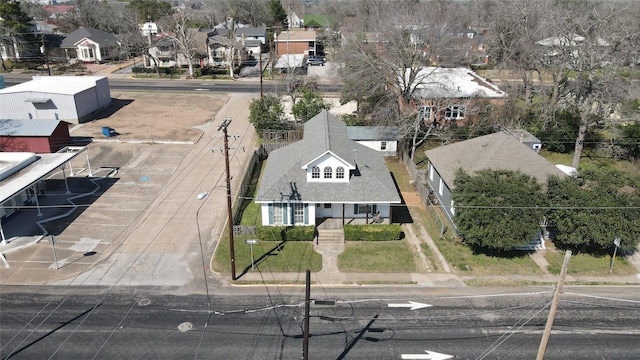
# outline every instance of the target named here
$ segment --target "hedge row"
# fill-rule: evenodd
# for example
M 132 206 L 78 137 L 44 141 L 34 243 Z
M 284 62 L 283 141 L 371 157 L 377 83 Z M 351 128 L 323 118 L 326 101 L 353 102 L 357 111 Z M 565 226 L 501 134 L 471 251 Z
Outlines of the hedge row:
M 346 241 L 383 241 L 398 240 L 402 238 L 401 226 L 398 224 L 370 224 L 368 225 L 344 225 L 344 235 Z
M 258 238 L 264 241 L 312 241 L 315 236 L 315 230 L 314 226 L 257 226 L 256 230 L 256 234 Z

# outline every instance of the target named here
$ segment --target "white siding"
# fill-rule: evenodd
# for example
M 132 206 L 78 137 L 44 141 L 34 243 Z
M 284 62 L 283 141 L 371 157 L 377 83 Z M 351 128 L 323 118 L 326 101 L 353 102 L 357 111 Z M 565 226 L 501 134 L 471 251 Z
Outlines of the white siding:
M 349 181 L 349 166 L 345 163 L 334 157 L 329 154 L 325 154 L 311 163 L 309 165 L 306 170 L 307 174 L 307 181 L 310 182 L 345 182 L 345 183 Z M 344 168 L 345 175 L 343 179 L 336 179 L 336 170 L 339 166 Z M 312 169 L 317 166 L 320 170 L 320 179 L 312 179 Z M 324 169 L 329 166 L 332 170 L 332 178 L 328 179 L 324 179 Z

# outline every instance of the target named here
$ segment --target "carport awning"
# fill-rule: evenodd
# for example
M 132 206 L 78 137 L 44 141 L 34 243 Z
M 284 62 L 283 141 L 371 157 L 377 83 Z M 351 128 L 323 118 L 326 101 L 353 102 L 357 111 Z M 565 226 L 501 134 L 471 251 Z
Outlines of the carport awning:
M 28 98 L 24 100 L 26 101 L 24 102 L 30 102 L 36 104 L 44 104 L 52 100 L 49 98 Z
M 304 56 L 303 54 L 290 54 L 288 55 L 283 55 L 279 58 L 274 66 L 276 68 L 297 68 L 303 66 Z

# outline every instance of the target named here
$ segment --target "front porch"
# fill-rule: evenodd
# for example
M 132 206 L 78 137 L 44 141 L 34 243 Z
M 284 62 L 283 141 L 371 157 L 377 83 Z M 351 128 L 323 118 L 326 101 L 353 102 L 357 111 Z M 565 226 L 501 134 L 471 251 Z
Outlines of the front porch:
M 361 218 L 329 218 L 325 217 L 319 218 L 315 218 L 316 228 L 320 230 L 323 229 L 341 229 L 343 225 L 343 220 L 345 225 L 360 225 L 376 223 L 377 224 L 390 224 L 390 218 L 378 218 L 373 215 L 369 217 Z

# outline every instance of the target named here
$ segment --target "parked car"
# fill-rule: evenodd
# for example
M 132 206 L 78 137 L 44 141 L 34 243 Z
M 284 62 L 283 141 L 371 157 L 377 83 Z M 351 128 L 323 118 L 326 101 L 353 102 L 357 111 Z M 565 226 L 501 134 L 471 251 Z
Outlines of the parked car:
M 306 61 L 306 64 L 309 66 L 316 66 L 314 65 L 324 66 L 325 64 L 325 58 L 318 56 L 309 56 Z

